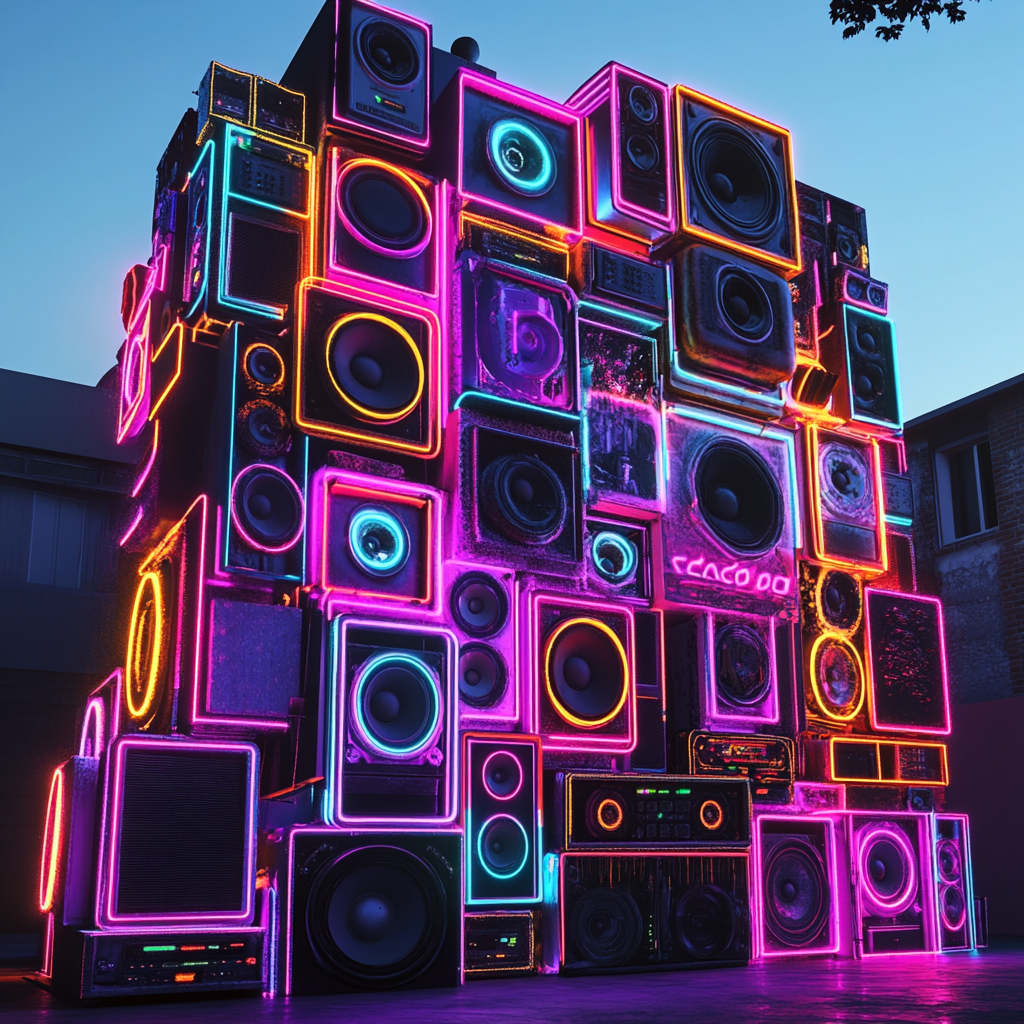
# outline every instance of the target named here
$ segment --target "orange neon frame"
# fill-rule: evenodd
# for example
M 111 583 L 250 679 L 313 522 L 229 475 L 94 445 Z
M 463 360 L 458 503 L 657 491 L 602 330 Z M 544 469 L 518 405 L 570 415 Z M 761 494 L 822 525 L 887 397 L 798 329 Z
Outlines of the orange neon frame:
M 829 781 L 867 784 L 878 783 L 901 783 L 914 786 L 928 786 L 943 787 L 949 785 L 948 758 L 947 744 L 934 742 L 922 742 L 913 740 L 901 741 L 841 736 L 829 738 Z M 932 781 L 900 777 L 898 769 L 899 760 L 897 755 L 896 760 L 897 770 L 894 778 L 886 778 L 882 776 L 881 747 L 893 748 L 896 755 L 901 747 L 921 747 L 937 749 L 941 752 L 941 781 Z M 869 745 L 875 748 L 879 775 L 876 779 L 852 778 L 839 775 L 835 767 L 835 747 L 837 743 L 848 744 Z
M 154 420 L 159 409 L 170 394 L 181 375 L 183 357 L 185 325 L 179 321 L 173 324 L 152 354 L 151 363 L 156 363 L 168 345 L 173 344 L 172 337 L 176 335 L 176 364 L 174 373 L 158 397 L 152 400 L 148 420 Z

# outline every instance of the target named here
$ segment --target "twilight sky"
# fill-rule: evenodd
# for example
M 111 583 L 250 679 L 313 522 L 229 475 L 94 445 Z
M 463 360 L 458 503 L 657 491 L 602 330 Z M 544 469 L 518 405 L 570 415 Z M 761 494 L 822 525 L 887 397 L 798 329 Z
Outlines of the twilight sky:
M 433 23 L 435 45 L 445 48 L 460 34 L 480 41 L 482 62 L 507 80 L 560 101 L 611 58 L 669 83 L 684 83 L 792 129 L 798 178 L 867 208 L 872 274 L 890 284 L 890 313 L 897 325 L 905 415 L 907 419 L 1024 371 L 1024 330 L 1019 310 L 1024 292 L 1024 59 L 1024 2 L 991 0 L 969 4 L 962 26 L 909 27 L 900 41 L 886 44 L 868 35 L 846 42 L 827 17 L 828 0 L 637 0 L 619 5 L 603 0 L 397 0 L 394 5 Z M 0 9 L 0 122 L 4 141 L 0 172 L 0 367 L 93 384 L 112 363 L 121 340 L 120 285 L 129 265 L 147 260 L 155 165 L 210 60 L 278 79 L 320 6 L 320 0 L 178 0 L 173 4 L 117 0 L 50 0 L 46 3 L 7 2 Z

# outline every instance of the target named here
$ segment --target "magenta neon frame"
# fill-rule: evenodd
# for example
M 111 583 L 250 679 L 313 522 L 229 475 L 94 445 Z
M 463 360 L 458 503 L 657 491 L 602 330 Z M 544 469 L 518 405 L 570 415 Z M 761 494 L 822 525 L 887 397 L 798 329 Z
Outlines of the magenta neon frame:
M 975 949 L 977 940 L 973 908 L 973 899 L 974 889 L 968 814 L 937 812 L 934 819 L 935 826 L 933 839 L 935 843 L 935 880 L 936 918 L 940 950 L 950 952 Z M 942 886 L 952 884 L 943 881 L 940 874 L 938 859 L 938 844 L 943 841 L 938 837 L 938 825 L 939 821 L 955 821 L 960 823 L 962 833 L 961 848 L 962 861 L 961 878 L 965 906 L 963 919 L 957 928 L 950 927 L 945 918 L 942 905 Z M 965 929 L 968 944 L 964 946 L 943 946 L 941 939 L 943 929 L 954 932 L 961 928 Z
M 503 83 L 467 68 L 460 68 L 458 72 L 458 155 L 455 188 L 462 199 L 494 211 L 499 218 L 508 218 L 513 222 L 523 220 L 540 226 L 545 234 L 555 228 L 568 239 L 576 239 L 582 236 L 584 221 L 582 179 L 583 119 L 577 112 L 531 92 Z M 556 224 L 536 215 L 465 189 L 463 174 L 465 163 L 464 140 L 464 115 L 465 93 L 470 89 L 496 100 L 509 104 L 535 116 L 549 119 L 571 128 L 574 133 L 573 173 L 575 202 L 572 224 Z
M 884 733 L 904 733 L 949 736 L 952 730 L 948 671 L 942 603 L 940 599 L 915 593 L 905 593 L 864 587 L 864 615 L 866 644 L 865 668 L 868 678 L 868 702 L 870 724 L 873 730 Z M 876 682 L 874 676 L 869 607 L 870 599 L 873 594 L 934 605 L 936 615 L 944 707 L 944 724 L 940 727 L 911 726 L 880 721 L 876 715 L 874 696 Z
M 737 612 L 726 612 L 720 609 L 706 609 L 704 616 L 704 681 L 706 706 L 708 710 L 708 721 L 705 728 L 716 730 L 720 721 L 727 730 L 744 731 L 742 727 L 745 723 L 752 729 L 765 724 L 778 724 L 781 714 L 775 633 L 776 627 L 776 618 Z M 741 714 L 720 709 L 717 696 L 715 641 L 715 619 L 719 616 L 749 621 L 763 625 L 768 640 L 767 644 L 771 675 L 769 694 L 764 703 L 765 714 Z
M 354 5 L 379 12 L 389 19 L 411 25 L 424 32 L 426 37 L 426 58 L 424 65 L 426 108 L 426 132 L 423 139 L 416 139 L 350 118 L 339 112 L 337 85 L 338 76 L 337 72 L 341 43 L 340 39 L 341 7 L 344 0 L 336 0 L 335 8 L 334 35 L 335 41 L 333 67 L 334 83 L 332 91 L 332 119 L 334 124 L 345 127 L 356 134 L 382 139 L 401 148 L 426 151 L 430 147 L 431 87 L 431 72 L 432 26 L 427 22 L 367 0 L 355 0 Z
M 826 955 L 839 953 L 841 945 L 837 865 L 836 825 L 827 815 L 793 814 L 765 814 L 755 813 L 754 818 L 751 879 L 751 897 L 753 924 L 752 944 L 755 958 L 778 958 L 795 956 Z M 811 948 L 767 949 L 765 917 L 763 863 L 764 851 L 762 823 L 766 821 L 812 824 L 823 829 L 825 840 L 826 875 L 830 887 L 829 902 L 829 920 L 830 938 L 827 944 Z
M 216 741 L 198 741 L 159 737 L 120 736 L 111 746 L 108 760 L 106 793 L 97 885 L 96 920 L 105 931 L 140 931 L 143 927 L 152 926 L 169 931 L 189 931 L 197 925 L 220 926 L 235 924 L 241 927 L 250 924 L 253 916 L 255 895 L 256 815 L 259 749 L 252 743 Z M 126 752 L 133 747 L 180 750 L 191 749 L 209 751 L 244 752 L 249 756 L 248 818 L 243 891 L 244 906 L 238 910 L 212 914 L 119 914 L 113 906 L 118 882 L 118 861 L 122 804 L 122 780 Z M 109 831 L 106 820 L 109 812 Z
M 588 117 L 605 101 L 609 103 L 611 171 L 611 202 L 614 210 L 667 234 L 676 230 L 674 167 L 673 162 L 674 150 L 671 137 L 673 115 L 671 98 L 668 86 L 616 62 L 610 62 L 566 100 L 566 106 Z M 645 86 L 661 98 L 664 128 L 661 143 L 665 161 L 666 213 L 661 215 L 631 202 L 622 194 L 621 155 L 618 143 L 620 122 L 618 98 L 620 76 L 626 76 Z M 588 214 L 591 222 L 642 240 L 609 221 L 597 208 L 597 174 L 592 172 L 591 162 L 595 157 L 590 140 L 588 124 L 586 148 Z
M 269 554 L 278 554 L 289 550 L 296 545 L 304 534 L 306 514 L 304 498 L 302 492 L 289 475 L 278 467 L 267 463 L 253 463 L 240 470 L 232 483 L 229 499 L 229 512 L 231 525 L 245 543 L 255 550 Z M 266 545 L 250 535 L 244 528 L 235 514 L 235 499 L 239 481 L 247 474 L 255 470 L 270 472 L 284 480 L 298 498 L 299 507 L 302 511 L 298 528 L 294 535 L 281 545 Z
M 120 367 L 119 414 L 116 442 L 122 444 L 139 434 L 148 419 L 151 388 L 150 364 L 151 360 L 150 327 L 150 311 L 147 299 L 145 316 L 141 317 L 141 324 L 136 321 L 128 334 Z

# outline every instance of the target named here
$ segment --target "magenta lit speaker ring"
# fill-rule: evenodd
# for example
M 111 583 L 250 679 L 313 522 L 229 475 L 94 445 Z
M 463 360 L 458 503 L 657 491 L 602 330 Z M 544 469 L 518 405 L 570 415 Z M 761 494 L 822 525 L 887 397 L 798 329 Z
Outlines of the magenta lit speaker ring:
M 432 236 L 432 216 L 429 202 L 417 182 L 404 171 L 372 158 L 361 158 L 347 162 L 338 175 L 336 197 L 337 214 L 348 232 L 367 249 L 380 255 L 400 259 L 411 259 L 421 254 L 429 244 Z
M 918 893 L 918 886 L 915 851 L 906 833 L 895 827 L 886 825 L 871 829 L 861 837 L 859 865 L 861 877 L 861 891 L 868 908 L 882 916 L 897 916 L 911 907 Z
M 504 801 L 513 799 L 521 790 L 524 778 L 522 767 L 517 757 L 508 750 L 498 750 L 491 753 L 486 759 L 482 767 L 482 777 L 484 788 L 493 799 Z
M 963 891 L 958 885 L 943 885 L 940 889 L 939 905 L 943 926 L 950 931 L 957 931 L 962 928 L 965 922 L 967 909 Z
M 294 547 L 302 536 L 304 528 L 304 502 L 302 492 L 289 475 L 275 466 L 267 464 L 253 464 L 238 474 L 232 486 L 230 505 L 232 523 L 242 540 L 252 548 L 270 554 L 282 553 Z

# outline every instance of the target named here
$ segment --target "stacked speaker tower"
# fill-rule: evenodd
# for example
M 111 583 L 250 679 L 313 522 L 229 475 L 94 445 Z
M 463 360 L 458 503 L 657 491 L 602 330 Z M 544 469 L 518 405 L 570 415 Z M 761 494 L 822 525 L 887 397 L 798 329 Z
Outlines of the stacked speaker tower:
M 142 454 L 121 537 L 123 661 L 82 708 L 79 752 L 53 772 L 38 890 L 47 928 L 43 980 L 78 999 L 236 990 L 292 995 L 439 986 L 510 974 L 675 970 L 794 955 L 863 956 L 976 948 L 967 819 L 943 810 L 950 724 L 941 604 L 915 586 L 912 495 L 903 448 L 897 358 L 886 285 L 871 277 L 864 210 L 795 180 L 789 132 L 721 101 L 610 63 L 561 104 L 498 80 L 465 39 L 449 54 L 432 46 L 429 24 L 364 0 L 328 0 L 279 84 L 212 63 L 157 168 L 152 256 L 124 281 L 118 441 L 141 439 Z

